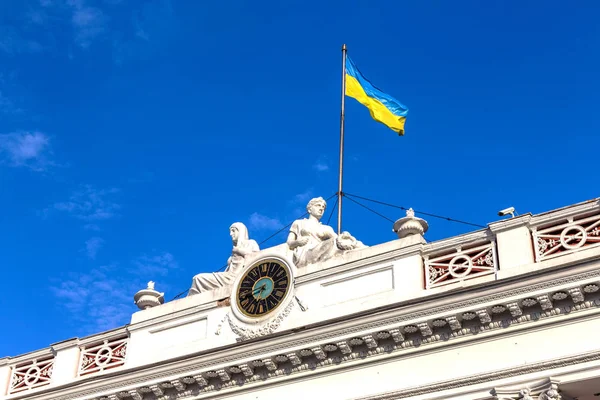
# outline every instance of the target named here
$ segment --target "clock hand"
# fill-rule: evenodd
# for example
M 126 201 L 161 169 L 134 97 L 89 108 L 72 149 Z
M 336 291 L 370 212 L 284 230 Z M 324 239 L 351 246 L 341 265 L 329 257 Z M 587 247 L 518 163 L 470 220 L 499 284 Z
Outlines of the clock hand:
M 261 292 L 265 290 L 266 288 L 266 284 L 263 284 L 260 288 L 256 289 L 253 291 L 253 295 L 259 292 Z

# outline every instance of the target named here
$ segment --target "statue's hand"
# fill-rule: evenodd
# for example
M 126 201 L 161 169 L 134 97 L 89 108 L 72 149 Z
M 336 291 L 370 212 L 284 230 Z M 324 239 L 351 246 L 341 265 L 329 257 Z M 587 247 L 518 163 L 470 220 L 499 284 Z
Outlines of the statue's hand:
M 237 246 L 234 246 L 232 250 L 232 254 L 240 255 L 241 256 L 245 256 L 246 254 L 246 252 Z
M 296 241 L 298 245 L 298 246 L 302 246 L 306 245 L 309 241 L 309 237 L 305 236 L 299 237 Z
M 324 240 L 326 240 L 332 237 L 332 235 L 328 232 L 326 231 L 322 231 L 324 232 L 319 232 L 317 235 L 319 239 Z

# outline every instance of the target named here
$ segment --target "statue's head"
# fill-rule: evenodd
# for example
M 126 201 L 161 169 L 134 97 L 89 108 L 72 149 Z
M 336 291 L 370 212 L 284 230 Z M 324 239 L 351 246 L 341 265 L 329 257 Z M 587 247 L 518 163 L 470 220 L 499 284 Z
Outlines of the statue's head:
M 229 229 L 232 240 L 235 244 L 241 240 L 248 240 L 249 238 L 247 227 L 242 223 L 238 222 L 236 222 L 231 225 Z
M 322 197 L 319 197 L 311 199 L 307 205 L 307 209 L 308 213 L 318 219 L 320 219 L 324 213 L 326 208 L 326 202 Z

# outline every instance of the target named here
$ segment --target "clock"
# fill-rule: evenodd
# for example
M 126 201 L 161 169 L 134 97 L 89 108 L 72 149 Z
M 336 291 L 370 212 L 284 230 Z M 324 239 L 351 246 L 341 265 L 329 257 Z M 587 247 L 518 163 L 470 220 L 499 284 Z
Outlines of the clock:
M 241 273 L 235 279 L 230 297 L 231 308 L 225 317 L 233 333 L 238 336 L 237 340 L 247 340 L 268 335 L 279 329 L 283 322 L 287 318 L 294 308 L 296 267 L 288 253 L 279 249 L 269 249 L 247 256 Z
M 263 317 L 275 311 L 287 300 L 291 292 L 292 282 L 292 275 L 290 267 L 283 259 L 272 257 L 255 261 L 255 262 L 248 266 L 237 283 L 235 290 L 235 302 L 238 310 L 246 317 L 253 318 Z

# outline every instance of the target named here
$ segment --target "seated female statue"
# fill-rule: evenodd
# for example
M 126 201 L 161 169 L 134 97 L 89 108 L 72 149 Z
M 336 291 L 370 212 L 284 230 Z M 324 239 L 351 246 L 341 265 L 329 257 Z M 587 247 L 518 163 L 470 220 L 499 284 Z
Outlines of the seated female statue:
M 233 245 L 232 253 L 227 262 L 227 267 L 224 272 L 206 273 L 202 273 L 194 276 L 192 286 L 188 292 L 189 296 L 216 289 L 225 286 L 231 285 L 235 279 L 241 272 L 243 268 L 245 256 L 251 253 L 259 251 L 259 247 L 256 241 L 249 239 L 248 231 L 246 227 L 243 223 L 235 222 L 230 227 L 230 235 L 232 239 Z

